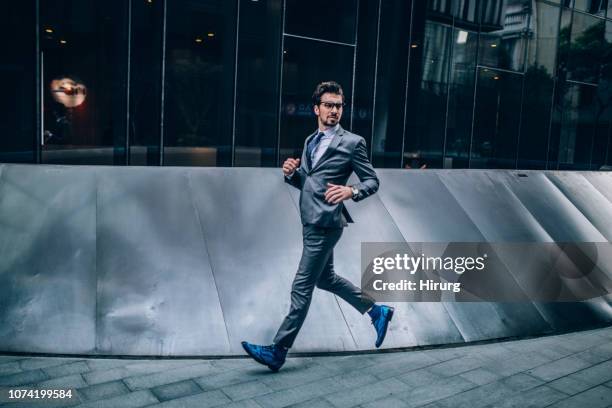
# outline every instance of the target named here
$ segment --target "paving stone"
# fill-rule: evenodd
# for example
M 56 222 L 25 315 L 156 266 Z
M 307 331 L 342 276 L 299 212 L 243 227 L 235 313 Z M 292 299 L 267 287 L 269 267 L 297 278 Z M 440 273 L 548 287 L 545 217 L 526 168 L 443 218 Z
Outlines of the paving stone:
M 395 396 L 407 402 L 410 407 L 417 407 L 438 401 L 443 407 L 445 401 L 454 401 L 456 397 L 461 395 L 468 390 L 473 389 L 476 385 L 458 376 L 443 379 L 421 386 L 413 388 L 406 392 L 401 393 Z
M 351 389 L 339 391 L 326 396 L 325 398 L 338 408 L 351 407 L 357 405 L 363 404 L 380 399 L 384 398 L 393 394 L 396 394 L 407 391 L 408 386 L 404 383 L 396 379 L 392 378 L 390 379 L 382 380 L 372 384 Z
M 366 408 L 406 408 L 410 406 L 407 402 L 394 397 L 388 397 L 374 401 L 361 405 L 361 407 Z
M 499 382 L 513 390 L 518 391 L 524 391 L 544 384 L 545 383 L 541 380 L 524 373 L 519 373 L 512 376 L 504 378 Z
M 591 366 L 584 369 L 576 372 L 569 376 L 574 379 L 587 383 L 593 385 L 591 386 L 602 384 L 612 379 L 612 360 L 609 360 L 602 363 Z
M 261 381 L 276 391 L 285 389 L 320 380 L 320 379 L 329 378 L 342 373 L 341 370 L 314 364 L 303 368 L 297 366 L 284 368 L 274 375 L 269 369 L 263 367 L 257 371 L 261 374 L 263 370 L 267 375 L 262 376 Z
M 484 385 L 493 382 L 503 377 L 497 374 L 483 368 L 478 368 L 473 370 L 468 371 L 461 374 L 459 376 L 477 385 Z
M 83 373 L 83 376 L 88 383 L 92 385 L 122 379 L 124 378 L 155 373 L 167 370 L 169 368 L 176 368 L 176 362 L 169 361 L 165 363 L 163 361 L 155 360 L 148 364 L 144 361 L 133 362 L 127 365 L 96 371 L 92 371 L 87 373 Z M 180 363 L 177 367 L 186 367 L 198 364 L 210 364 L 207 362 L 198 361 L 195 364 L 187 363 L 180 360 L 177 362 Z
M 567 395 L 555 389 L 545 386 L 540 386 L 522 393 L 516 393 L 496 401 L 493 406 L 497 408 L 513 408 L 544 407 L 561 400 L 567 398 Z
M 196 378 L 194 380 L 204 391 L 208 391 L 235 384 L 238 384 L 255 380 L 261 379 L 262 375 L 261 371 L 249 370 L 239 370 L 237 369 L 224 372 L 214 372 L 202 377 Z
M 273 392 L 274 390 L 269 387 L 265 384 L 259 381 L 250 381 L 225 387 L 221 389 L 231 400 L 236 401 L 255 397 Z
M 75 362 L 56 366 L 48 367 L 41 369 L 51 378 L 58 377 L 62 377 L 74 374 L 79 374 L 90 370 L 89 366 L 84 361 Z
M 48 376 L 40 369 L 36 369 L 0 377 L 0 386 L 14 386 L 32 384 L 41 382 L 47 380 Z
M 425 400 L 425 402 L 429 402 L 437 400 L 439 405 L 446 408 L 454 408 L 465 407 L 476 408 L 488 406 L 496 401 L 500 400 L 516 393 L 516 391 L 507 386 L 503 385 L 500 381 L 477 387 L 467 388 L 463 390 L 460 389 L 451 396 L 445 395 L 443 400 L 436 395 L 436 387 L 441 391 L 446 388 L 431 386 L 429 392 L 434 397 L 430 400 Z
M 219 406 L 230 403 L 231 402 L 228 397 L 218 390 L 211 391 L 171 400 L 160 403 L 161 404 L 152 405 L 151 408 L 207 408 Z
M 148 374 L 125 378 L 124 381 L 128 387 L 133 391 L 141 389 L 150 388 L 162 385 L 202 376 L 209 373 L 214 372 L 214 367 L 207 363 L 202 363 L 200 364 L 177 368 L 151 374 Z
M 312 382 L 277 391 L 254 398 L 257 403 L 263 407 L 278 408 L 284 407 L 336 392 L 344 389 L 341 385 L 334 381 L 327 378 Z
M 413 388 L 430 384 L 439 381 L 443 380 L 445 377 L 442 375 L 433 373 L 426 368 L 422 368 L 424 369 L 415 370 L 399 376 L 396 378 Z
M 351 372 L 337 376 L 331 377 L 332 380 L 335 381 L 345 388 L 351 388 L 363 386 L 372 383 L 378 382 L 380 380 L 372 374 L 365 374 L 358 371 L 356 372 Z
M 129 393 L 129 390 L 125 384 L 121 381 L 113 381 L 111 382 L 103 383 L 85 387 L 77 390 L 77 391 L 81 396 L 83 400 L 90 401 L 100 400 L 101 399 L 114 397 L 120 395 Z
M 80 374 L 74 374 L 66 376 L 53 378 L 36 384 L 36 388 L 49 388 L 74 389 L 88 386 Z
M 330 402 L 322 397 L 318 397 L 318 398 L 311 399 L 297 404 L 291 405 L 291 408 L 335 408 Z
M 88 384 L 92 385 L 109 382 L 122 379 L 134 374 L 132 374 L 124 367 L 118 367 L 105 370 L 95 371 L 85 373 L 81 374 Z
M 392 353 L 396 356 L 385 363 L 370 365 L 359 371 L 368 374 L 373 374 L 380 379 L 383 379 L 393 377 L 415 370 L 425 367 L 439 365 L 449 363 L 447 362 L 441 362 L 424 353 L 407 353 L 403 356 L 399 353 Z
M 151 389 L 154 395 L 161 401 L 165 401 L 169 400 L 188 396 L 204 392 L 197 384 L 196 382 L 190 379 L 169 384 L 158 386 Z
M 546 381 L 551 381 L 564 376 L 585 368 L 591 365 L 586 361 L 574 356 L 569 356 L 534 368 L 527 371 L 528 374 Z
M 82 361 L 82 359 L 47 357 L 43 358 L 41 357 L 39 358 L 32 358 L 21 360 L 20 363 L 22 370 L 26 371 L 44 368 L 63 365 L 79 361 Z
M 130 360 L 120 359 L 90 359 L 86 361 L 91 371 L 107 370 L 110 369 L 124 366 L 130 362 Z
M 551 408 L 572 408 L 577 407 L 600 408 L 608 407 L 612 402 L 612 389 L 604 386 L 598 386 L 593 388 L 592 388 L 551 405 Z
M 485 364 L 482 368 L 495 373 L 503 377 L 507 377 L 551 362 L 548 358 L 533 352 L 529 352 L 524 354 L 519 355 L 512 359 L 490 364 Z
M 574 395 L 581 392 L 593 387 L 593 385 L 585 382 L 576 378 L 573 378 L 573 374 L 547 383 L 546 385 L 557 390 L 569 395 Z
M 5 362 L 1 364 L 0 365 L 0 376 L 4 376 L 18 373 L 23 371 L 20 366 L 19 361 L 12 361 L 8 362 Z
M 447 377 L 460 374 L 480 367 L 483 365 L 483 361 L 477 358 L 468 356 L 466 357 L 461 357 L 456 359 L 450 360 L 428 367 L 428 370 L 435 374 L 438 374 Z
M 236 401 L 229 404 L 222 405 L 221 404 L 222 408 L 261 408 L 261 406 L 251 399 L 246 400 Z M 317 407 L 316 405 L 313 407 Z
M 138 391 L 121 395 L 107 399 L 89 402 L 78 406 L 80 408 L 135 408 L 142 407 L 157 403 L 158 401 L 149 390 Z

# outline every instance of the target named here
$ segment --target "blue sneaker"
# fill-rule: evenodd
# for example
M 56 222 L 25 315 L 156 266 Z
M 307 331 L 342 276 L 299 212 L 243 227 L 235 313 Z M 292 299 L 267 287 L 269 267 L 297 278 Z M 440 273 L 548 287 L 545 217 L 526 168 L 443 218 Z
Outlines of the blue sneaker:
M 241 344 L 249 356 L 259 363 L 267 366 L 274 372 L 278 371 L 284 363 L 288 349 L 274 344 L 267 346 L 256 345 L 243 341 Z
M 378 305 L 374 304 L 368 313 L 372 319 L 372 323 L 376 331 L 377 335 L 376 343 L 375 344 L 376 348 L 379 348 L 382 344 L 385 338 L 388 326 L 392 318 L 394 312 L 394 308 L 384 305 Z

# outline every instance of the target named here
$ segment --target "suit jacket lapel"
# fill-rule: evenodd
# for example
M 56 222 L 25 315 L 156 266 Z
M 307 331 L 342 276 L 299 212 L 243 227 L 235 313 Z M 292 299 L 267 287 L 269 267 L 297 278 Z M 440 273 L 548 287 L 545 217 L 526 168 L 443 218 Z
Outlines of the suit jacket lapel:
M 313 168 L 312 170 L 314 170 L 320 166 L 326 158 L 334 152 L 338 146 L 340 142 L 340 139 L 344 131 L 344 130 L 340 125 L 339 127 L 323 155 L 321 157 L 317 162 Z
M 309 161 L 307 157 L 307 148 L 308 144 L 312 138 L 313 137 L 318 133 L 318 130 L 313 133 L 307 137 L 305 142 L 301 161 L 304 166 L 305 167 L 307 172 L 310 172 L 310 168 Z

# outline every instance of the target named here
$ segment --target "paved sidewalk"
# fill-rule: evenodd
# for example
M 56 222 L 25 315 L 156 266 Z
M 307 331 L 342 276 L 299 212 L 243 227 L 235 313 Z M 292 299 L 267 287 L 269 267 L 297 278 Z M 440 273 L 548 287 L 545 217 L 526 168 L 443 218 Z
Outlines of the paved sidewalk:
M 65 406 L 118 408 L 137 407 L 234 407 L 255 408 L 296 406 L 305 407 L 425 407 L 430 408 L 477 407 L 612 407 L 612 327 L 596 330 L 523 340 L 427 350 L 340 356 L 291 358 L 277 375 L 249 359 L 191 360 L 94 359 L 10 356 L 0 356 L 0 386 L 34 386 L 49 388 L 74 388 L 78 397 L 71 403 L 9 403 L 0 405 L 10 407 L 36 407 Z

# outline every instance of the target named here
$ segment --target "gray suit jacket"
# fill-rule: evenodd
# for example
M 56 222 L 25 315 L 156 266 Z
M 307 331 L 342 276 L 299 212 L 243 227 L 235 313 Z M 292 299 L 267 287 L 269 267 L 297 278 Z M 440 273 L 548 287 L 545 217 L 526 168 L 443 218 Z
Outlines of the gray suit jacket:
M 375 193 L 379 186 L 379 181 L 373 168 L 368 159 L 365 138 L 347 131 L 340 126 L 325 152 L 312 169 L 310 169 L 306 157 L 307 146 L 310 139 L 316 135 L 318 131 L 308 136 L 305 142 L 300 167 L 290 176 L 285 178 L 286 182 L 301 190 L 300 199 L 300 209 L 302 224 L 310 224 L 325 227 L 343 227 L 348 222 L 354 222 L 343 204 L 331 204 L 325 201 L 325 193 L 328 183 L 340 185 L 346 185 L 348 178 L 354 170 L 361 183 L 353 185 L 359 190 L 359 194 L 354 200 L 359 201 Z

